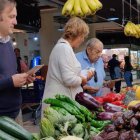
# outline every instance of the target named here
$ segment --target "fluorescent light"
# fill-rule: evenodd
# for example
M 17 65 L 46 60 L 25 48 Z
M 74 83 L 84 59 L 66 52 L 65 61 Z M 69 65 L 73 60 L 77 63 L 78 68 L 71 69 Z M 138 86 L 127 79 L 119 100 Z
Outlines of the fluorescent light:
M 109 18 L 106 20 L 110 21 L 114 21 L 120 19 L 116 17 L 112 17 L 114 18 Z

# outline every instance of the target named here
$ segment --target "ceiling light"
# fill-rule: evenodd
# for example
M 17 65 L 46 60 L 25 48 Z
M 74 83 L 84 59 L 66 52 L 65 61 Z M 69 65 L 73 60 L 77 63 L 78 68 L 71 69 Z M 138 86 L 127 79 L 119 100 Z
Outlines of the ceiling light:
M 114 18 L 109 18 L 106 20 L 110 21 L 114 21 L 120 19 L 116 17 L 112 17 Z

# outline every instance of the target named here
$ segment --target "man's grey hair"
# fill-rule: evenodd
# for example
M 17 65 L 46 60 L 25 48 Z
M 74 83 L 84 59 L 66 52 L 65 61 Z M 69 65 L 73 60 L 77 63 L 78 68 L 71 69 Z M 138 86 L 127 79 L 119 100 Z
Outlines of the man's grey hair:
M 103 44 L 99 39 L 95 38 L 92 38 L 88 40 L 86 44 L 86 48 L 90 48 L 94 49 L 94 46 L 95 48 L 97 44 L 101 46 L 100 47 L 104 48 L 102 47 L 104 47 Z
M 14 0 L 0 0 L 0 13 L 4 10 L 6 5 L 10 3 L 12 3 L 16 5 L 16 1 Z

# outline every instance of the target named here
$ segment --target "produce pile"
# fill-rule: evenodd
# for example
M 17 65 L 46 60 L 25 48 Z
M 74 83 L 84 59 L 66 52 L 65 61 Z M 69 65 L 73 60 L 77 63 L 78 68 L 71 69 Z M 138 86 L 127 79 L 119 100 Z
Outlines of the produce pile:
M 2 116 L 1 118 L 0 116 L 0 140 L 36 140 L 31 133 L 26 130 L 18 124 L 13 120 L 7 117 Z
M 119 113 L 115 113 L 112 119 L 112 121 L 113 123 L 106 126 L 103 132 L 93 138 L 93 140 L 140 140 L 140 103 L 137 104 L 131 107 L 131 110 L 128 110 L 124 112 Z
M 64 6 L 62 10 L 62 15 L 67 16 L 72 16 L 85 17 L 89 15 L 92 15 L 96 13 L 96 11 L 97 11 L 102 8 L 102 3 L 98 0 L 67 0 L 67 1 L 64 5 Z
M 129 21 L 128 21 L 124 28 L 124 33 L 126 36 L 130 36 L 138 38 L 140 38 L 140 24 L 134 24 L 133 22 Z
M 81 138 L 84 140 L 88 140 L 93 138 L 92 137 L 98 134 L 103 130 L 105 126 L 111 123 L 110 121 L 106 120 L 107 121 L 97 120 L 96 115 L 93 111 L 93 113 L 88 109 L 82 105 L 80 105 L 77 101 L 73 100 L 66 96 L 62 95 L 56 95 L 55 98 L 49 98 L 44 100 L 45 104 L 46 103 L 51 105 L 45 109 L 44 112 L 44 118 L 41 119 L 40 126 L 40 136 L 41 138 L 45 138 L 45 140 L 47 140 L 50 138 L 57 140 L 61 139 L 66 136 L 73 136 Z

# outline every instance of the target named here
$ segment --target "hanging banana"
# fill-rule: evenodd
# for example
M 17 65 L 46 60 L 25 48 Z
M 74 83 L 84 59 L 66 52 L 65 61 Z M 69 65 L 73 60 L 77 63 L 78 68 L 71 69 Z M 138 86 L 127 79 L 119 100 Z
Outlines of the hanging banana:
M 86 0 L 80 0 L 80 5 L 83 12 L 85 16 L 87 15 L 91 15 L 92 13 L 89 7 L 86 2 Z
M 94 12 L 94 15 L 97 9 L 96 4 L 96 2 L 94 0 L 86 0 L 87 3 L 93 14 Z
M 99 0 L 94 0 L 96 4 L 97 10 L 102 9 L 103 5 L 102 4 Z
M 63 7 L 62 11 L 62 15 L 66 16 L 70 15 L 71 12 L 74 6 L 74 1 L 76 0 L 67 0 L 67 1 Z
M 75 0 L 74 5 L 74 12 L 76 16 L 83 17 L 84 16 L 84 12 L 83 14 L 80 4 L 80 0 Z

